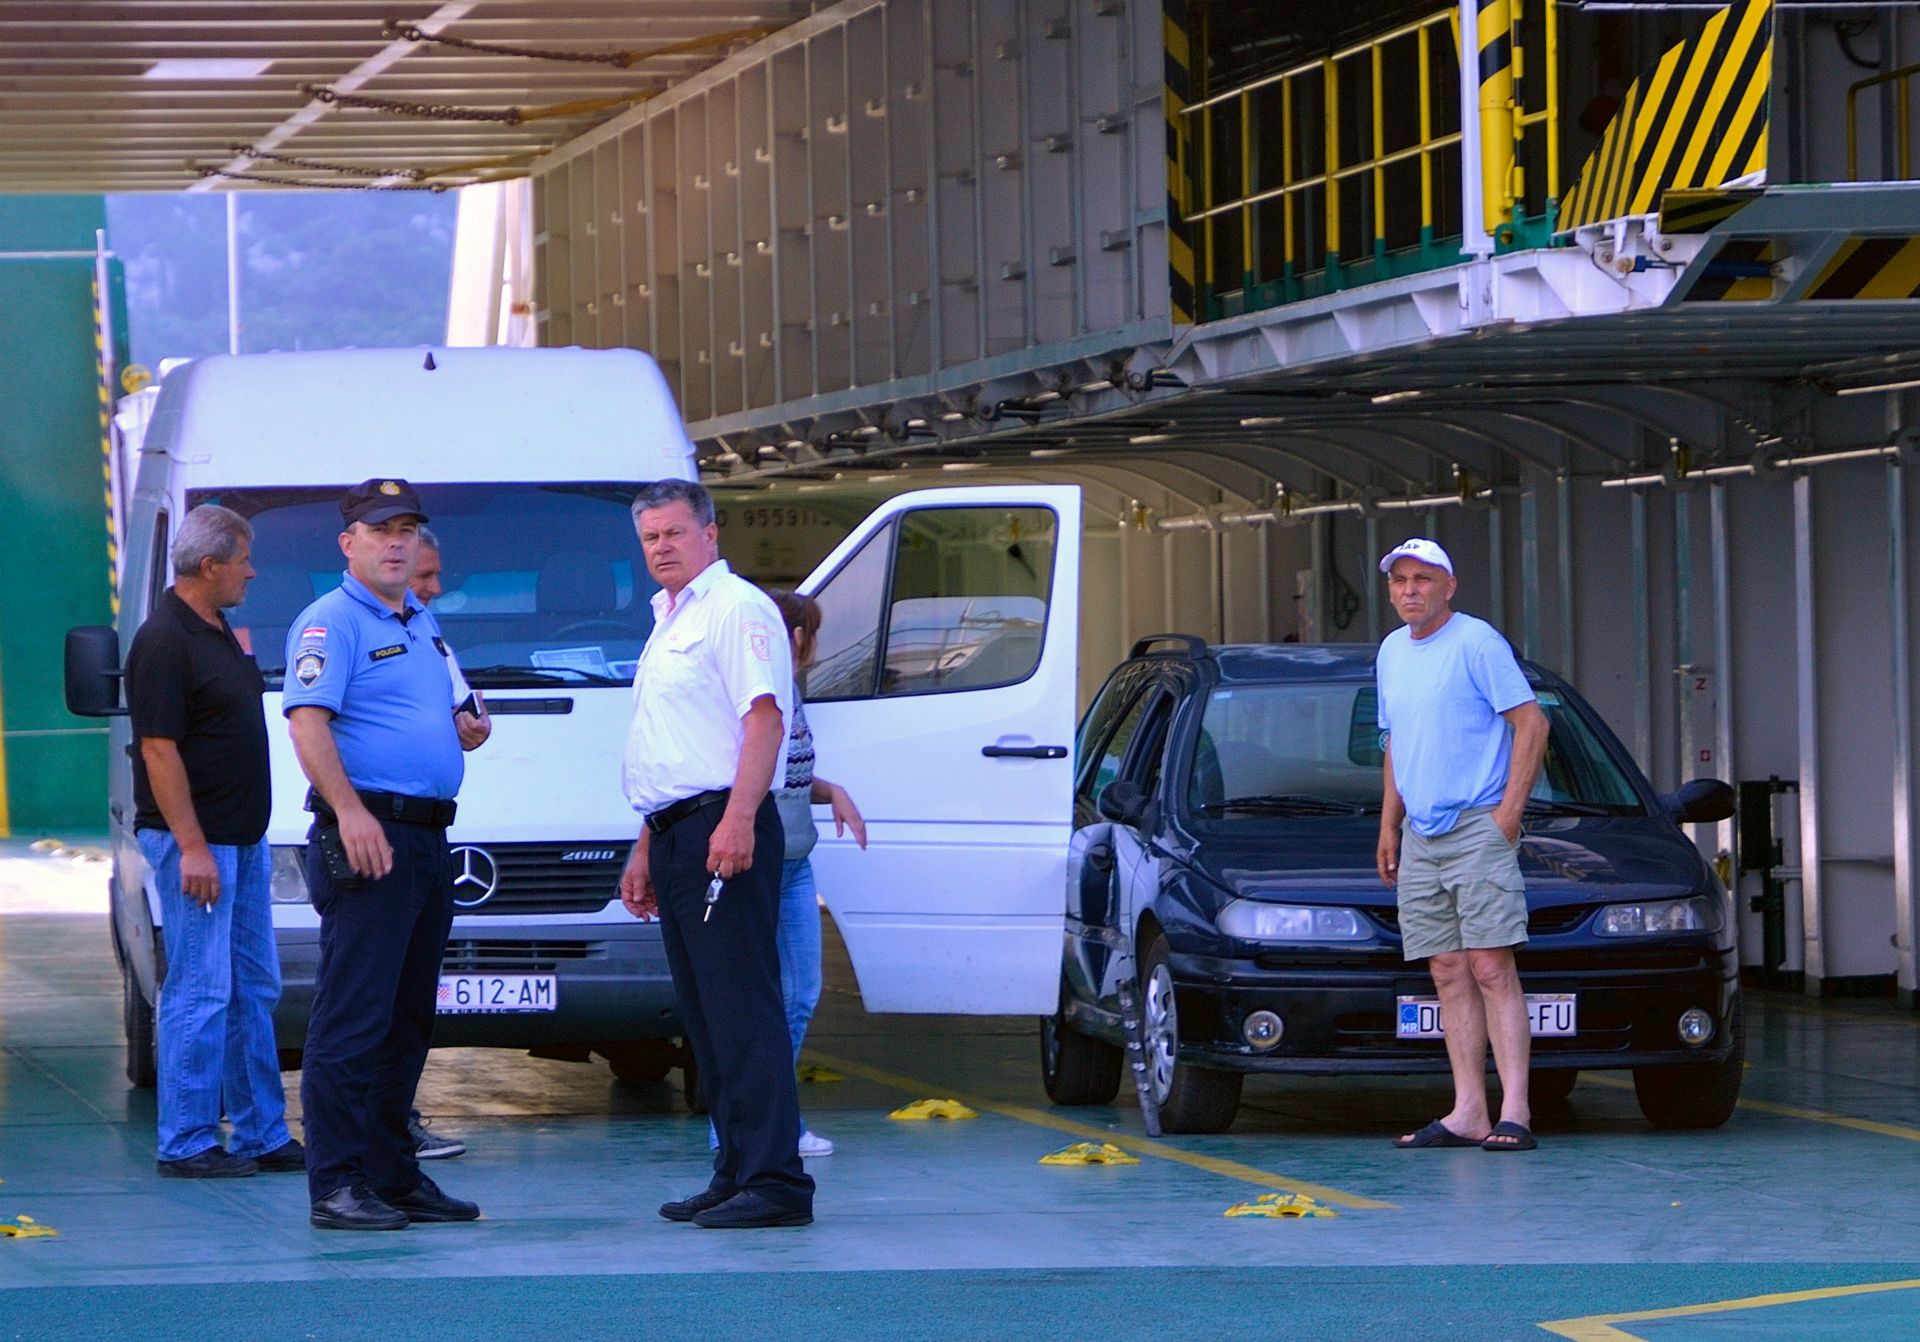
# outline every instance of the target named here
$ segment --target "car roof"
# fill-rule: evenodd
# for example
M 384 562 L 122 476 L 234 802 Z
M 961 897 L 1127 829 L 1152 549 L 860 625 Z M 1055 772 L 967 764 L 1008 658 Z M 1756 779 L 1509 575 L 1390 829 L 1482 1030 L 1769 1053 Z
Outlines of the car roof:
M 1170 647 L 1143 654 L 1146 659 L 1189 660 L 1202 659 L 1213 662 L 1223 683 L 1285 683 L 1372 682 L 1378 645 L 1370 643 L 1312 644 L 1286 643 L 1267 644 L 1247 643 L 1210 645 L 1194 639 L 1181 648 Z M 1560 679 L 1545 669 L 1522 658 L 1519 663 L 1531 683 L 1558 688 Z

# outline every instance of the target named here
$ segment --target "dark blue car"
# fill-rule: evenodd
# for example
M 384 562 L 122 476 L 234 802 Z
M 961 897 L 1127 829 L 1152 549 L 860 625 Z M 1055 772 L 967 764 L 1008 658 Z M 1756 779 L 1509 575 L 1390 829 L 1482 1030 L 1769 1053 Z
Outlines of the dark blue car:
M 1119 975 L 1137 984 L 1148 1072 L 1164 1128 L 1176 1132 L 1223 1132 L 1233 1120 L 1247 1072 L 1406 1073 L 1448 1070 L 1426 964 L 1403 961 L 1393 894 L 1375 874 L 1382 759 L 1370 645 L 1215 646 L 1181 635 L 1143 640 L 1107 680 L 1077 732 L 1075 810 L 1060 1010 L 1042 1023 L 1042 1066 L 1048 1095 L 1059 1104 L 1110 1103 L 1122 1078 L 1124 1051 Z M 1743 1053 L 1736 928 L 1730 896 L 1678 824 L 1720 820 L 1732 812 L 1731 788 L 1707 779 L 1658 795 L 1599 716 L 1559 677 L 1523 662 L 1551 727 L 1544 768 L 1527 810 L 1520 855 L 1530 911 L 1528 943 L 1517 958 L 1534 1025 L 1532 1091 L 1537 1099 L 1565 1098 L 1581 1069 L 1631 1069 L 1642 1113 L 1659 1127 L 1710 1128 L 1726 1122 L 1739 1095 Z

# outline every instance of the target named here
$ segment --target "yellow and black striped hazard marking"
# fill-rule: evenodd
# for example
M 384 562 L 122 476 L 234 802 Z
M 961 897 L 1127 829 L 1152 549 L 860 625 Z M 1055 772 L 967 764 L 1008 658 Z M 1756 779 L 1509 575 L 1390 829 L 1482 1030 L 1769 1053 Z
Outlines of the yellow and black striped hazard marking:
M 109 366 L 109 354 L 105 341 L 105 305 L 111 302 L 111 294 L 102 294 L 97 278 L 91 285 L 94 313 L 94 341 L 96 348 L 96 374 L 106 528 L 107 572 L 110 611 L 116 620 L 120 611 L 117 584 L 120 539 L 118 532 L 113 486 L 113 465 L 114 445 L 112 429 L 113 400 Z
M 1773 268 L 1781 255 L 1773 239 L 1746 239 L 1736 238 L 1725 243 L 1705 265 L 1701 277 L 1693 283 L 1684 296 L 1683 302 L 1719 301 L 1728 302 L 1770 301 L 1775 295 Z
M 1713 14 L 1699 34 L 1669 49 L 1651 72 L 1637 79 L 1562 204 L 1558 226 L 1565 231 L 1606 220 L 1651 213 L 1667 191 L 1709 188 L 1765 169 L 1773 46 L 1771 0 L 1743 0 Z
M 1190 171 L 1185 151 L 1187 136 L 1185 109 L 1193 100 L 1191 28 L 1188 0 L 1163 0 L 1163 22 L 1165 57 L 1164 105 L 1167 130 L 1167 241 L 1171 319 L 1176 324 L 1193 324 L 1196 310 L 1195 254 L 1186 220 L 1192 196 Z
M 1719 226 L 1764 194 L 1761 188 L 1716 190 L 1669 190 L 1661 198 L 1658 225 L 1660 233 L 1675 235 L 1704 234 Z
M 1920 298 L 1920 236 L 1851 237 L 1826 265 L 1802 295 L 1803 300 L 1908 300 Z

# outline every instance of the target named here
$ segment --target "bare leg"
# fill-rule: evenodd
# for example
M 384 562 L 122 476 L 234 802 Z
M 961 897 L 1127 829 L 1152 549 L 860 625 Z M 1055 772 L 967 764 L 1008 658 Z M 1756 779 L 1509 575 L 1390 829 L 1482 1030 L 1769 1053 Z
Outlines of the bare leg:
M 1486 1095 L 1485 1063 L 1488 1041 L 1487 1020 L 1466 952 L 1445 952 L 1431 957 L 1429 965 L 1441 1006 L 1446 1045 L 1454 1083 L 1454 1108 L 1440 1120 L 1454 1134 L 1479 1141 L 1491 1130 Z
M 1467 951 L 1474 984 L 1483 1003 L 1484 1019 L 1502 1089 L 1501 1120 L 1530 1127 L 1531 1115 L 1528 1094 L 1530 1051 L 1530 1024 L 1512 947 Z

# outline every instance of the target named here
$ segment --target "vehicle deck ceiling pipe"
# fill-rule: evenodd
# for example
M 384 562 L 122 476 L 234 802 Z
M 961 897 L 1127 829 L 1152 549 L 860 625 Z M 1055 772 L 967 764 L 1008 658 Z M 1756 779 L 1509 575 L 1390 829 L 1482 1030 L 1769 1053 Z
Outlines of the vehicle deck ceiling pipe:
M 1920 950 L 1915 943 L 1920 930 L 1920 892 L 1915 879 L 1915 836 L 1912 758 L 1914 749 L 1909 600 L 1906 558 L 1907 512 L 1906 468 L 1898 457 L 1889 457 L 1885 469 L 1888 521 L 1893 760 L 1892 787 L 1896 965 L 1896 988 L 1902 1005 L 1914 1007 L 1920 987 Z M 1906 417 L 1905 397 L 1888 398 L 1887 429 L 1896 440 L 1904 433 Z
M 1695 754 L 1692 714 L 1689 710 L 1690 678 L 1693 671 L 1693 554 L 1691 494 L 1684 490 L 1673 493 L 1673 596 L 1674 728 L 1678 751 L 1678 767 L 1674 775 L 1675 787 L 1691 778 Z
M 1799 785 L 1799 825 L 1802 910 L 1802 969 L 1806 991 L 1816 995 L 1825 976 L 1822 893 L 1820 802 L 1824 789 L 1820 774 L 1820 746 L 1816 671 L 1816 631 L 1812 475 L 1802 472 L 1793 479 L 1794 533 L 1796 683 Z
M 1487 581 L 1488 609 L 1491 621 L 1504 630 L 1506 626 L 1506 602 L 1504 512 L 1497 494 L 1490 502 L 1487 511 L 1488 566 Z
M 1575 678 L 1575 642 L 1572 515 L 1571 495 L 1572 483 L 1570 473 L 1564 469 L 1556 475 L 1555 484 L 1557 586 L 1559 595 L 1559 674 L 1570 681 Z
M 1530 475 L 1524 485 L 1520 499 L 1521 584 L 1521 627 L 1523 655 L 1529 659 L 1538 660 L 1541 650 L 1540 555 L 1540 530 L 1537 483 Z
M 1633 747 L 1636 761 L 1649 778 L 1655 777 L 1652 761 L 1651 662 L 1652 657 L 1649 600 L 1648 518 L 1645 493 L 1635 490 L 1630 497 L 1631 596 L 1634 637 L 1634 692 Z
M 1367 562 L 1362 571 L 1369 580 L 1366 584 L 1366 615 L 1369 642 L 1378 643 L 1383 637 L 1382 584 L 1375 569 L 1384 550 L 1381 543 L 1378 514 L 1370 510 L 1364 517 L 1365 544 L 1367 555 Z

